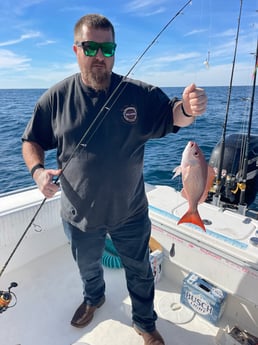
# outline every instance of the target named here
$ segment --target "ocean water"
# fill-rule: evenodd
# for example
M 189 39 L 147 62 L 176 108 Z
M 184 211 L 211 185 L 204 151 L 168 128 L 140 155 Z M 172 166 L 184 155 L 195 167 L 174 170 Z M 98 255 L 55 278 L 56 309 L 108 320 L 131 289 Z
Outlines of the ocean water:
M 177 134 L 171 134 L 161 139 L 148 141 L 145 151 L 144 173 L 145 181 L 152 184 L 159 184 L 172 186 L 178 190 L 182 189 L 180 176 L 172 180 L 173 175 L 172 170 L 180 164 L 182 152 L 188 141 L 192 140 L 196 141 L 202 150 L 208 162 L 212 150 L 221 138 L 224 126 L 228 94 L 228 87 L 205 87 L 208 98 L 208 105 L 206 113 L 197 119 L 194 124 L 186 128 L 182 128 Z M 34 183 L 23 161 L 21 153 L 21 136 L 29 119 L 32 114 L 35 103 L 40 96 L 45 90 L 41 89 L 0 89 L 0 194 L 33 185 Z M 227 130 L 226 134 L 239 133 L 246 133 L 250 109 L 251 86 L 238 87 L 232 87 L 231 101 L 229 111 Z M 258 96 L 256 93 L 256 98 L 254 104 L 252 127 L 251 134 L 258 134 L 258 116 L 257 100 Z M 162 89 L 171 97 L 175 96 L 180 97 L 184 88 L 177 88 L 167 87 Z M 52 168 L 56 166 L 55 159 L 55 152 L 48 152 L 46 158 L 46 166 Z M 258 209 L 258 196 L 252 208 Z

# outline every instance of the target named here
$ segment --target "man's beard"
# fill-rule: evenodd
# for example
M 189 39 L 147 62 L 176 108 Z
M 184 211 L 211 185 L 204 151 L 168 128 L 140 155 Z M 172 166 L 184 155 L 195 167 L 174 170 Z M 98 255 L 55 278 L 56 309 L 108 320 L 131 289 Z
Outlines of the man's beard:
M 95 71 L 89 70 L 91 71 L 84 71 L 84 74 L 83 72 L 82 76 L 87 85 L 98 91 L 105 90 L 106 90 L 109 88 L 111 76 L 111 72 L 105 71 Z

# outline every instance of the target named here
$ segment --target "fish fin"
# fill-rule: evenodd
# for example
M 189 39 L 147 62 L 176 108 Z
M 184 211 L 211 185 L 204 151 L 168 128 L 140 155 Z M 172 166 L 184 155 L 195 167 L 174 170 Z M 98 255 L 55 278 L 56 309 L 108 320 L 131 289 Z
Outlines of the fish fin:
M 215 175 L 214 168 L 208 165 L 207 178 L 205 189 L 198 203 L 202 203 L 203 202 L 207 199 L 208 193 L 213 183 Z
M 206 229 L 202 220 L 199 214 L 197 209 L 196 212 L 191 212 L 189 209 L 181 218 L 177 223 L 178 225 L 182 223 L 191 223 L 196 225 L 200 227 L 205 231 L 206 231 Z
M 181 166 L 178 166 L 174 168 L 173 171 L 175 173 L 172 178 L 173 179 L 181 174 L 182 171 Z
M 181 191 L 181 196 L 187 200 L 187 197 L 184 187 Z

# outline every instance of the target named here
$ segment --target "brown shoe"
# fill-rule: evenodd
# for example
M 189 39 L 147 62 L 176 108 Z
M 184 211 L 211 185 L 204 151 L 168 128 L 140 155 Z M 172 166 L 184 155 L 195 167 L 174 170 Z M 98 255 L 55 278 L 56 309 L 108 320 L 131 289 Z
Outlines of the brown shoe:
M 144 332 L 140 331 L 135 325 L 133 326 L 136 332 L 143 337 L 144 341 L 144 345 L 165 345 L 165 343 L 159 332 L 156 330 L 152 332 L 148 333 L 149 332 Z
M 105 300 L 105 296 L 103 296 L 99 303 L 96 305 L 89 305 L 84 302 L 79 306 L 74 315 L 71 321 L 71 325 L 78 328 L 82 328 L 89 324 L 92 320 L 95 312 L 97 308 L 99 308 L 104 304 Z

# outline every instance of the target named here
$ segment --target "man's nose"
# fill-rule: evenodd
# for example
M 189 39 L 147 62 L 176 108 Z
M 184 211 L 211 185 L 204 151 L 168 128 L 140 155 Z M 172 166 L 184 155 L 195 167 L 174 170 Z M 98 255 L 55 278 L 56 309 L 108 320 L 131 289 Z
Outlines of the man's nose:
M 100 47 L 99 47 L 97 51 L 96 57 L 99 59 L 103 60 L 104 58 L 104 56 Z

